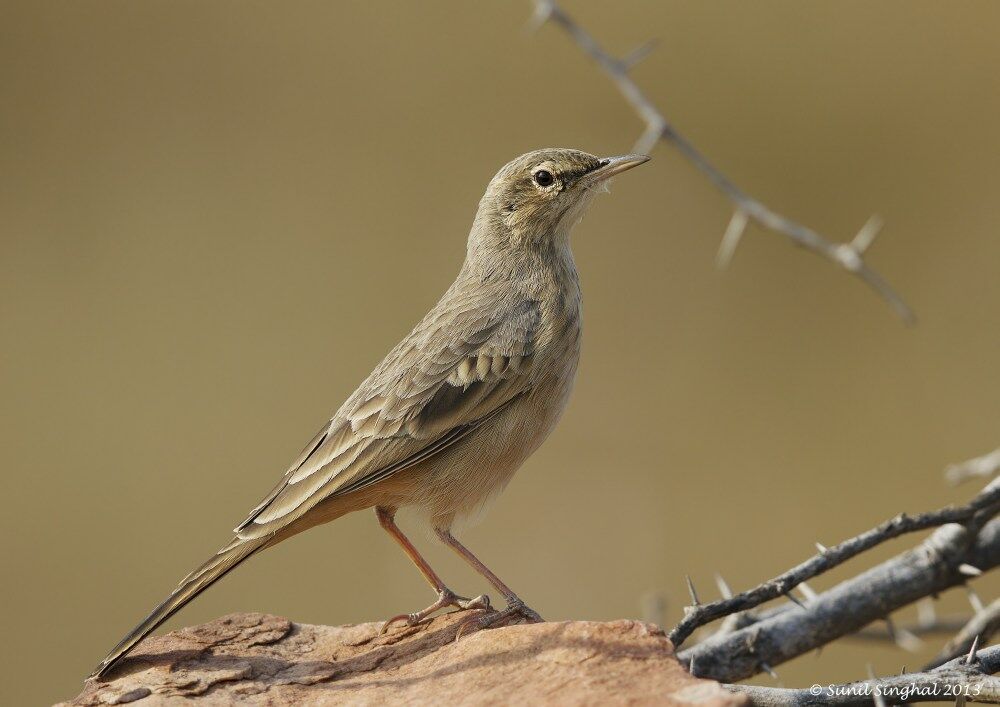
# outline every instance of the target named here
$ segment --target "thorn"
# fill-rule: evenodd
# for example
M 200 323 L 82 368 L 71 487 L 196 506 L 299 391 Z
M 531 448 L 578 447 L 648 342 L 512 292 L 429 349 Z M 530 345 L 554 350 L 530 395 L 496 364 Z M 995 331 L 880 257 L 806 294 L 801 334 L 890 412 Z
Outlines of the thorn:
M 740 627 L 739 620 L 741 615 L 737 613 L 727 616 L 721 621 L 717 630 L 712 635 L 712 637 L 727 635 Z
M 886 707 L 886 702 L 877 685 L 873 685 L 872 697 L 874 702 L 877 707 Z M 877 682 L 871 662 L 866 665 L 869 678 L 872 682 Z
M 885 699 L 882 695 L 880 690 L 873 691 L 873 698 L 875 703 L 877 707 L 887 707 Z
M 1000 448 L 991 453 L 959 463 L 949 465 L 945 470 L 945 476 L 949 483 L 955 485 L 968 478 L 977 477 L 993 477 L 1000 471 Z
M 690 577 L 690 575 L 685 575 L 686 580 L 688 589 L 692 602 L 693 607 L 697 607 L 701 605 L 697 595 L 693 582 Z
M 650 154 L 657 143 L 664 135 L 664 125 L 656 122 L 651 122 L 645 129 L 640 137 L 632 147 L 632 152 L 642 154 Z
M 894 622 L 890 616 L 886 616 L 884 620 L 886 625 L 887 632 L 890 638 L 895 642 L 897 637 L 896 628 Z
M 799 584 L 798 588 L 808 601 L 814 601 L 818 598 L 818 594 L 805 582 Z
M 933 626 L 936 622 L 936 609 L 933 599 L 926 597 L 917 604 L 918 620 L 918 624 L 923 627 L 928 627 Z
M 960 484 L 966 477 L 975 474 L 974 470 L 969 469 L 969 464 L 968 462 L 960 464 L 951 464 L 946 467 L 944 471 L 944 475 L 945 479 L 949 485 L 955 486 Z
M 971 648 L 964 661 L 966 665 L 970 665 L 976 657 L 980 636 L 977 634 L 974 639 Z
M 916 653 L 923 649 L 924 645 L 924 641 L 915 634 L 904 628 L 897 627 L 895 642 L 902 649 L 911 653 Z
M 804 610 L 806 608 L 804 604 L 790 592 L 783 594 L 786 598 Z
M 923 647 L 923 641 L 909 631 L 904 628 L 896 627 L 890 616 L 886 617 L 885 621 L 888 634 L 890 638 L 896 645 L 902 649 L 912 653 L 917 652 Z
M 828 550 L 828 548 L 822 544 L 816 541 L 815 546 L 820 554 L 825 554 Z
M 970 586 L 966 584 L 966 588 L 969 602 L 975 612 L 978 613 L 982 612 L 984 608 L 982 601 L 974 589 Z
M 721 596 L 725 599 L 731 599 L 733 595 L 732 591 L 725 579 L 719 573 L 715 573 L 715 578 L 716 584 Z
M 776 681 L 779 677 L 775 670 L 766 662 L 760 662 L 760 668 Z
M 899 675 L 901 676 L 906 674 L 906 667 L 908 667 L 904 664 L 901 668 Z
M 550 19 L 555 9 L 554 4 L 549 0 L 535 0 L 535 9 L 527 25 L 526 30 L 530 33 L 536 32 L 539 29 Z
M 864 254 L 871 245 L 883 225 L 883 220 L 877 215 L 872 215 L 855 236 L 851 243 L 851 247 L 859 254 Z
M 966 563 L 961 563 L 958 568 L 959 572 L 967 576 L 979 576 L 983 574 L 982 570 L 970 564 Z
M 853 273 L 858 273 L 864 268 L 864 261 L 860 253 L 854 248 L 853 243 L 842 243 L 836 245 L 833 249 L 833 257 L 846 271 Z
M 734 210 L 734 212 L 724 234 L 717 253 L 716 264 L 719 269 L 723 269 L 727 268 L 731 261 L 737 247 L 745 231 L 749 218 L 748 214 L 741 209 Z
M 658 45 L 660 40 L 657 38 L 652 38 L 641 45 L 622 58 L 620 63 L 625 70 L 628 71 L 648 56 Z

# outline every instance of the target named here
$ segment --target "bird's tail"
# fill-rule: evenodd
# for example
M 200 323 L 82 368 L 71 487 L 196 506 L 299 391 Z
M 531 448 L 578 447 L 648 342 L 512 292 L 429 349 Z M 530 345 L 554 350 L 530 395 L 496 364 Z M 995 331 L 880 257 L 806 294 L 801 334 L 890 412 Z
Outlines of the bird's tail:
M 91 678 L 101 677 L 123 658 L 135 645 L 203 591 L 256 552 L 264 548 L 272 538 L 269 537 L 244 540 L 238 537 L 221 549 L 206 562 L 183 579 L 179 586 L 140 623 L 120 641 L 93 672 Z

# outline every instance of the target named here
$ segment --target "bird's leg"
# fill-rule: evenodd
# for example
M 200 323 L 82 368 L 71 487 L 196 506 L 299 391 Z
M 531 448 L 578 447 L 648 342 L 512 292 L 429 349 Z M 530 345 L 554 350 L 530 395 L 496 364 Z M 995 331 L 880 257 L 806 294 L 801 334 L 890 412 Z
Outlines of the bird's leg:
M 437 593 L 438 597 L 434 603 L 421 611 L 394 616 L 387 620 L 380 629 L 379 635 L 383 634 L 393 622 L 405 620 L 409 627 L 418 624 L 440 609 L 450 606 L 454 606 L 459 609 L 490 609 L 489 596 L 481 595 L 471 599 L 457 595 L 447 587 L 414 546 L 394 522 L 395 508 L 376 507 L 376 514 L 381 527 L 393 537 Z
M 449 529 L 437 528 L 436 532 L 440 540 L 451 548 L 470 564 L 473 568 L 491 583 L 505 598 L 507 605 L 504 609 L 487 615 L 472 618 L 460 627 L 456 639 L 457 640 L 467 628 L 484 629 L 515 617 L 521 617 L 528 623 L 543 622 L 542 617 L 528 606 L 496 575 L 471 552 L 452 535 Z

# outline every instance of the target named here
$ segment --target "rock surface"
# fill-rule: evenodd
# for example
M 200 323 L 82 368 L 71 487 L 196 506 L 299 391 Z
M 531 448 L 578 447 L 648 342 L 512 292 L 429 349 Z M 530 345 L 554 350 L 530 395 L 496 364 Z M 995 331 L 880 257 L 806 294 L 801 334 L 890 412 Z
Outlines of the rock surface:
M 262 614 L 232 614 L 205 624 L 146 640 L 102 682 L 88 681 L 81 695 L 65 705 L 100 705 L 134 703 L 140 707 L 189 704 L 212 705 L 371 705 L 398 704 L 417 705 L 556 704 L 560 705 L 679 704 L 719 707 L 743 707 L 745 700 L 710 681 L 692 678 L 674 658 L 671 644 L 658 627 L 633 621 L 548 623 L 510 626 L 463 635 L 459 642 L 454 640 L 458 627 L 471 612 L 440 616 L 420 627 L 397 626 L 380 638 L 377 623 L 333 627 L 291 623 L 288 619 Z

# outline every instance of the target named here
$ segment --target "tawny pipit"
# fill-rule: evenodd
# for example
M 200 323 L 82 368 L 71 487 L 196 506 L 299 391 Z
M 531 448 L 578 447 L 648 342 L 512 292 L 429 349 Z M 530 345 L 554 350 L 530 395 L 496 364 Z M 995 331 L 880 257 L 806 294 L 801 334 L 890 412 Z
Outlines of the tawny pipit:
M 465 599 L 450 590 L 393 522 L 397 508 L 414 507 L 428 518 L 440 539 L 464 558 L 506 598 L 506 608 L 477 617 L 474 623 L 483 628 L 518 615 L 531 622 L 542 619 L 450 533 L 454 520 L 477 510 L 500 491 L 554 427 L 567 402 L 576 372 L 580 348 L 580 287 L 569 241 L 569 233 L 608 178 L 649 160 L 647 156 L 631 155 L 601 159 L 577 150 L 547 149 L 524 154 L 503 167 L 491 181 L 480 203 L 468 240 L 466 259 L 454 283 L 424 319 L 398 344 L 313 438 L 270 493 L 235 530 L 233 540 L 189 576 L 109 653 L 91 676 L 102 676 L 144 637 L 209 586 L 253 554 L 309 528 L 357 510 L 374 507 L 380 524 L 402 547 L 437 593 L 437 601 L 421 611 L 396 617 L 414 625 L 445 606 L 489 609 L 487 597 Z

